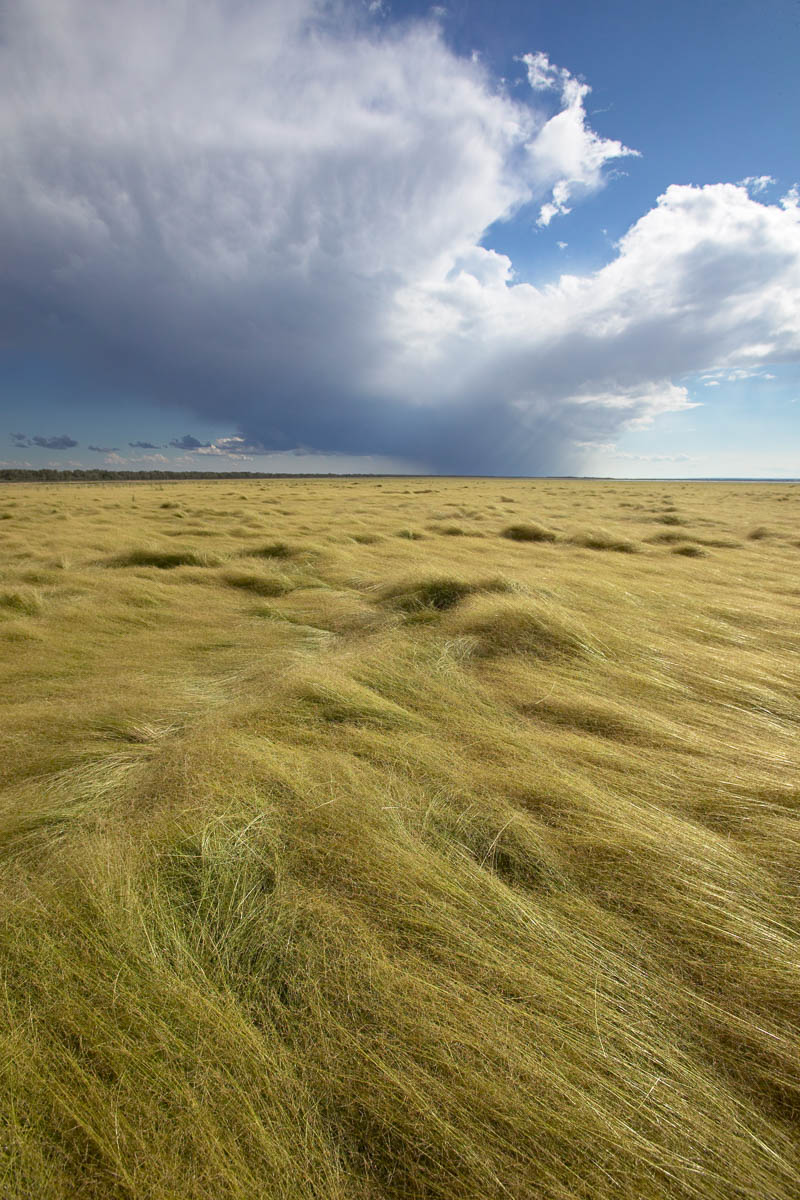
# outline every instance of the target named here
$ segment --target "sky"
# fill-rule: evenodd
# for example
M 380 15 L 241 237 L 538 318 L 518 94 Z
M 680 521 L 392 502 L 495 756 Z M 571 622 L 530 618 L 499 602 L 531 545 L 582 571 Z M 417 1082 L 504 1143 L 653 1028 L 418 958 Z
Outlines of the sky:
M 645 0 L 459 0 L 436 6 L 405 0 L 0 0 L 0 464 L 4 466 L 648 477 L 799 477 L 800 467 L 800 0 L 675 0 L 668 6 Z

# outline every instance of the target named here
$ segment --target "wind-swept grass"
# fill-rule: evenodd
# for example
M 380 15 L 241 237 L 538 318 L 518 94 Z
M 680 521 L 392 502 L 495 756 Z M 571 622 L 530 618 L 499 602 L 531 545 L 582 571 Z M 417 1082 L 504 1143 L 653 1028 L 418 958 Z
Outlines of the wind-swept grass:
M 593 530 L 574 533 L 569 540 L 575 545 L 594 550 L 607 550 L 625 553 L 635 553 L 637 549 L 636 545 L 629 539 L 609 532 L 605 530 Z
M 554 542 L 557 536 L 555 532 L 535 523 L 521 523 L 508 526 L 502 531 L 502 535 L 510 540 L 521 542 Z
M 0 531 L 0 1197 L 16 1200 L 794 1200 L 800 1192 L 800 828 L 797 486 L 457 480 L 283 480 L 172 484 L 125 485 L 5 487 L 0 508 L 15 515 Z M 534 513 L 556 540 L 497 535 L 517 514 Z M 185 514 L 175 552 L 161 546 L 176 513 Z M 403 536 L 418 528 L 441 533 L 454 516 L 465 536 Z
M 259 596 L 273 597 L 282 595 L 291 590 L 294 585 L 285 575 L 240 571 L 228 571 L 221 576 L 228 586 L 253 593 Z
M 254 548 L 248 549 L 247 555 L 269 559 L 288 559 L 292 557 L 293 552 L 291 547 L 286 543 L 282 541 L 276 541 Z
M 115 567 L 154 567 L 164 570 L 172 569 L 182 566 L 201 566 L 214 565 L 214 561 L 207 556 L 197 552 L 188 550 L 182 551 L 171 551 L 143 548 L 136 548 L 116 555 L 108 560 L 108 565 Z
M 435 610 L 441 612 L 453 607 L 467 596 L 479 592 L 502 592 L 511 590 L 511 584 L 503 578 L 469 580 L 453 576 L 422 575 L 406 577 L 383 586 L 379 592 L 380 599 L 391 606 L 409 613 L 416 613 L 422 610 Z

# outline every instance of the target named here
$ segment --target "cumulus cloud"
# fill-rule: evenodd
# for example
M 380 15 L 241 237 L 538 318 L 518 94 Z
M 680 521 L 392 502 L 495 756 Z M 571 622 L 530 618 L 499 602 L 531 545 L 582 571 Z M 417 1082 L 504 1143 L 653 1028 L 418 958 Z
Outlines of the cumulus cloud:
M 603 169 L 608 162 L 627 156 L 638 156 L 638 151 L 627 148 L 619 141 L 601 138 L 588 126 L 584 102 L 591 89 L 589 85 L 577 79 L 566 69 L 551 63 L 546 53 L 539 52 L 520 56 L 527 69 L 529 84 L 536 93 L 558 91 L 561 101 L 561 110 L 547 121 L 527 147 L 536 180 L 539 186 L 550 184 L 550 198 L 541 206 L 537 223 L 547 227 L 555 216 L 569 214 L 573 197 L 598 189 L 603 184 Z
M 160 449 L 160 446 L 146 441 L 137 441 L 135 442 L 129 442 L 128 444 L 130 448 L 138 449 L 155 450 Z
M 118 453 L 119 448 L 113 447 L 103 447 L 91 444 L 87 447 L 89 451 L 105 454 L 114 454 Z
M 622 429 L 691 403 L 673 379 L 711 367 L 761 366 L 800 354 L 800 211 L 790 192 L 782 206 L 761 204 L 744 186 L 673 187 L 627 232 L 609 265 L 590 277 L 565 276 L 542 288 L 519 281 L 509 258 L 480 245 L 487 228 L 528 208 L 543 226 L 603 184 L 609 164 L 634 152 L 591 131 L 583 104 L 589 87 L 540 52 L 522 56 L 530 90 L 515 100 L 478 60 L 453 54 L 436 22 L 396 24 L 371 16 L 363 4 L 332 6 L 310 0 L 237 5 L 211 0 L 188 6 L 178 0 L 31 0 L 9 8 L 0 49 L 0 337 L 6 346 L 43 355 L 79 380 L 99 381 L 108 394 L 136 394 L 238 432 L 207 445 L 188 434 L 169 443 L 179 451 L 236 454 L 294 451 L 396 456 L 426 469 L 469 472 L 575 470 L 587 444 L 607 442 Z

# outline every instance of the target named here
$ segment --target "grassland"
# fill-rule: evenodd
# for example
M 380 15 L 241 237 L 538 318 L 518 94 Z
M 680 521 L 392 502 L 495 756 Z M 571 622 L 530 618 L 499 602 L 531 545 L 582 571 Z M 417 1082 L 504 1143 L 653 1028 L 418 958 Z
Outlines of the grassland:
M 800 486 L 382 479 L 86 486 L 6 486 L 0 490 L 0 1027 L 0 1195 L 9 1200 L 629 1200 L 795 1200 L 800 1191 L 800 854 L 798 740 L 800 706 Z

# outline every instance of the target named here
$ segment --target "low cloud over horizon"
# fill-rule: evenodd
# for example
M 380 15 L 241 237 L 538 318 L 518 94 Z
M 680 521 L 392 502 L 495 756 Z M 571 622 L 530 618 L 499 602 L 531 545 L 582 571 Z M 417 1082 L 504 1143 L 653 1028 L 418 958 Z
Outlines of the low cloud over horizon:
M 436 20 L 387 24 L 360 5 L 268 2 L 257 6 L 146 0 L 31 0 L 7 13 L 0 50 L 0 330 L 5 346 L 63 367 L 69 378 L 113 396 L 136 396 L 234 433 L 206 442 L 189 434 L 168 443 L 174 450 L 231 456 L 281 452 L 392 456 L 431 471 L 475 473 L 570 473 L 621 432 L 692 403 L 677 379 L 693 373 L 752 371 L 800 357 L 800 211 L 796 189 L 776 203 L 764 203 L 768 175 L 706 186 L 672 185 L 618 243 L 610 263 L 594 274 L 561 276 L 537 288 L 517 277 L 512 259 L 480 244 L 491 225 L 528 212 L 532 239 L 606 184 L 608 170 L 638 152 L 591 130 L 584 104 L 590 87 L 537 48 L 520 46 L 520 88 L 493 78 L 478 57 L 460 57 L 449 48 Z M 17 442 L 58 449 L 78 444 L 65 436 Z M 162 446 L 143 440 L 128 447 L 155 450 Z
M 52 450 L 69 449 L 77 446 L 78 442 L 66 434 L 51 436 L 38 436 L 29 437 L 23 433 L 10 434 L 12 443 L 19 448 L 26 448 L 35 447 Z

